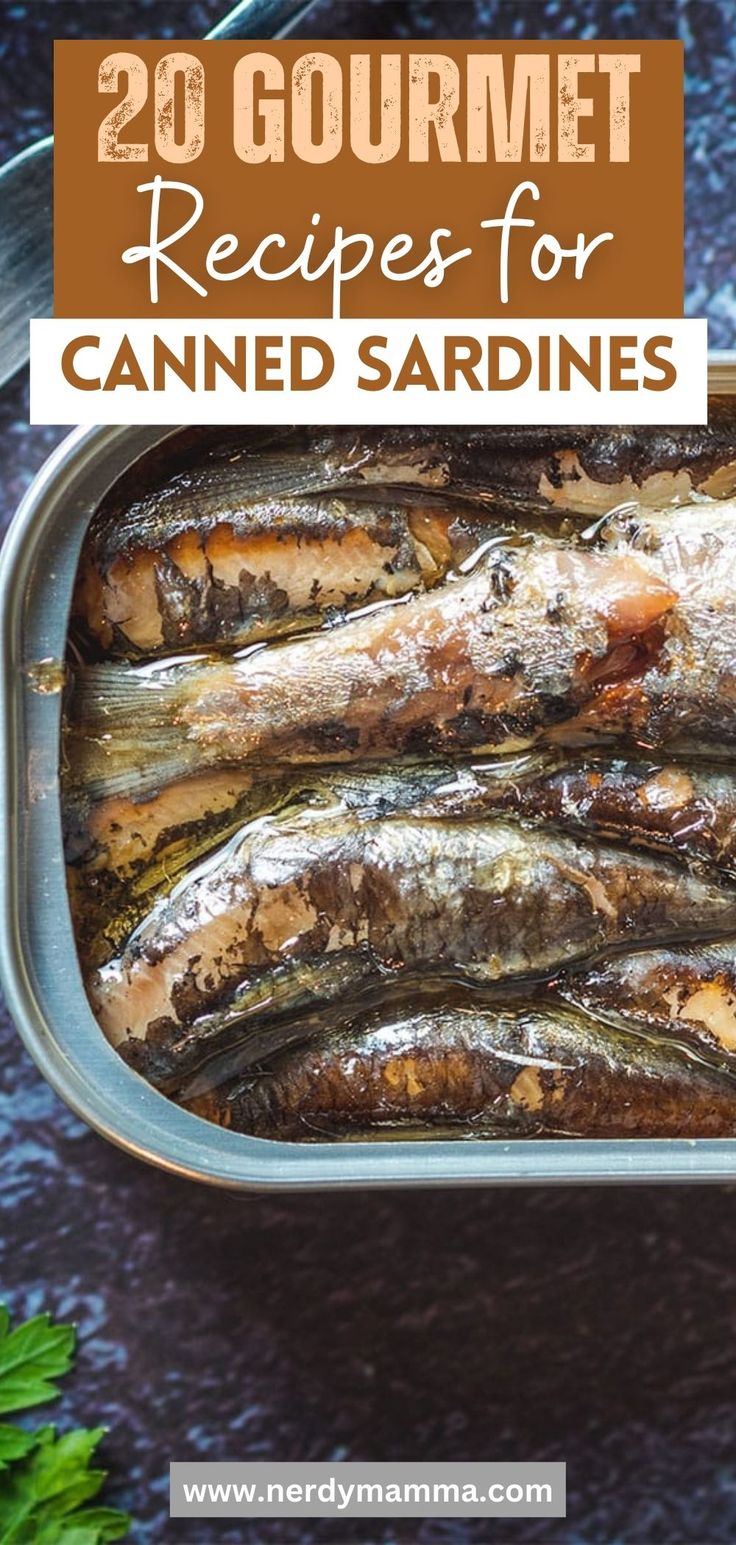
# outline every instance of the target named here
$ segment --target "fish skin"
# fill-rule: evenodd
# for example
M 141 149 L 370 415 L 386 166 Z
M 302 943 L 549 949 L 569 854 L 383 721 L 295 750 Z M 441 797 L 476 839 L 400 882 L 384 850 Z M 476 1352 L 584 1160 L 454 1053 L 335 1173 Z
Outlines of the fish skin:
M 541 1005 L 503 1007 L 479 1006 L 468 996 L 440 1007 L 376 1008 L 277 1056 L 250 1076 L 236 1077 L 184 1102 L 192 1112 L 233 1130 L 273 1139 L 319 1141 L 342 1137 L 419 1135 L 515 1138 L 542 1136 L 591 1138 L 726 1137 L 736 1132 L 736 1082 L 692 1061 L 676 1048 L 616 1032 L 576 1011 Z
M 118 950 L 159 897 L 169 892 L 180 876 L 253 820 L 291 806 L 320 805 L 381 815 L 412 807 L 438 796 L 454 808 L 464 790 L 466 799 L 484 799 L 484 783 L 469 769 L 458 769 L 449 763 L 395 769 L 306 769 L 296 773 L 276 767 L 257 773 L 235 769 L 217 770 L 169 784 L 140 800 L 118 795 L 92 804 L 77 799 L 73 788 L 68 791 L 64 806 L 66 872 L 78 946 L 85 969 L 101 965 Z
M 175 883 L 178 875 L 231 835 L 236 828 L 270 808 L 275 797 L 271 781 L 254 779 L 251 773 L 226 770 L 179 784 L 170 784 L 147 799 L 135 800 L 117 796 L 87 807 L 70 796 L 63 803 L 67 887 L 78 949 L 84 970 L 101 964 L 113 955 L 157 899 Z
M 646 427 L 528 426 L 363 426 L 294 430 L 274 438 L 255 455 L 232 444 L 229 460 L 234 498 L 244 501 L 273 496 L 281 497 L 344 489 L 388 487 L 401 490 L 404 496 L 442 494 L 488 503 L 515 502 L 521 509 L 547 511 L 556 508 L 600 515 L 625 499 L 658 504 L 689 499 L 694 491 L 724 495 L 736 491 L 736 409 L 733 398 L 712 396 L 709 402 L 709 423 L 705 426 Z
M 292 789 L 300 797 L 385 815 L 410 809 L 416 817 L 460 820 L 508 814 L 525 822 L 579 835 L 592 835 L 669 855 L 694 868 L 714 870 L 736 879 L 736 776 L 722 766 L 678 760 L 584 754 L 545 748 L 487 761 L 433 762 L 373 771 L 369 768 L 317 770 L 293 775 Z
M 617 1023 L 685 1044 L 698 1054 L 736 1068 L 736 937 L 718 943 L 673 945 L 660 949 L 639 951 L 611 959 L 578 974 L 562 975 L 554 990 L 566 1002 Z
M 293 770 L 276 765 L 256 772 L 240 769 L 210 771 L 161 787 L 138 801 L 122 795 L 91 803 L 76 799 L 73 784 L 66 803 L 65 852 L 68 866 L 109 873 L 123 882 L 138 878 L 163 852 L 168 860 L 173 843 L 179 839 L 200 839 L 210 822 L 215 826 L 214 844 L 233 835 L 246 821 L 291 805 L 321 805 L 384 815 L 419 806 L 424 811 L 462 815 L 511 802 L 510 784 L 561 760 L 554 752 L 539 757 L 526 755 L 480 766 L 472 763 L 438 762 L 359 767 L 306 767 Z
M 736 877 L 736 777 L 723 767 L 691 762 L 573 754 L 553 748 L 480 761 L 440 761 L 377 766 L 287 769 L 209 771 L 164 787 L 139 801 L 119 795 L 90 805 L 73 801 L 73 789 L 66 803 L 65 849 L 68 866 L 112 874 L 123 883 L 136 879 L 163 854 L 168 865 L 173 845 L 192 841 L 194 860 L 207 827 L 213 826 L 213 844 L 229 837 L 250 818 L 291 803 L 325 804 L 386 814 L 409 809 L 426 816 L 462 818 L 497 811 L 573 831 L 591 830 L 609 838 L 675 853 L 689 862 L 708 864 Z
M 83 644 L 88 635 L 111 657 L 149 657 L 208 647 L 241 647 L 309 628 L 338 613 L 429 587 L 495 531 L 487 517 L 480 523 L 450 511 L 403 507 L 395 502 L 323 495 L 233 505 L 227 494 L 233 471 L 227 464 L 210 472 L 201 487 L 196 470 L 172 489 L 156 490 L 124 511 L 104 512 L 93 521 L 84 542 L 71 613 Z
M 572 552 L 561 544 L 540 540 L 521 547 L 493 550 L 466 578 L 343 623 L 341 628 L 311 635 L 234 659 L 138 669 L 112 665 L 92 666 L 78 673 L 66 744 L 70 764 L 92 798 L 134 786 L 139 792 L 209 766 L 267 762 L 322 763 L 402 756 L 467 754 L 478 746 L 508 749 L 532 743 L 551 725 L 570 718 L 611 677 L 633 669 L 641 644 L 675 602 L 672 590 L 627 553 Z
M 736 778 L 726 769 L 691 762 L 619 757 L 574 757 L 569 754 L 548 766 L 543 755 L 529 759 L 529 769 L 509 778 L 507 787 L 498 789 L 497 807 L 569 831 L 589 832 L 631 845 L 671 854 L 692 865 L 714 868 L 736 879 Z M 485 796 L 488 805 L 495 796 L 492 782 Z M 482 787 L 476 799 L 483 799 Z
M 604 524 L 598 539 L 611 550 L 626 550 L 637 554 L 678 596 L 664 621 L 662 646 L 641 672 L 606 687 L 561 734 L 564 741 L 624 737 L 645 747 L 663 747 L 698 754 L 715 754 L 736 745 L 736 500 L 723 500 L 676 510 L 623 512 Z
M 344 997 L 342 973 L 329 971 L 333 958 L 351 965 L 354 979 L 368 987 L 417 975 L 459 978 L 485 988 L 507 980 L 543 977 L 636 940 L 651 943 L 685 937 L 706 938 L 736 932 L 736 888 L 689 873 L 674 863 L 593 840 L 575 839 L 501 819 L 443 822 L 405 814 L 385 819 L 363 819 L 360 812 L 317 809 L 255 823 L 157 905 L 118 956 L 87 978 L 89 999 L 107 1037 L 117 1047 L 134 1040 L 153 1048 L 160 1077 L 189 1068 L 218 1047 L 218 1037 L 261 1014 L 276 989 L 280 1015 L 304 1006 L 303 973 L 323 972 L 316 992 L 310 975 L 307 1000 Z
M 85 968 L 101 965 L 117 951 L 158 897 L 169 891 L 180 875 L 256 817 L 294 807 L 319 805 L 381 818 L 405 810 L 428 818 L 461 820 L 499 813 L 570 832 L 588 833 L 674 855 L 687 864 L 716 869 L 736 879 L 736 779 L 724 770 L 706 766 L 614 758 L 573 758 L 547 750 L 481 763 L 438 762 L 394 767 L 274 770 L 260 777 L 238 770 L 207 773 L 168 786 L 147 800 L 111 797 L 78 814 L 67 804 L 67 872 L 77 934 Z
M 303 628 L 326 613 L 405 593 L 440 579 L 453 560 L 467 556 L 467 525 L 476 544 L 495 529 L 510 531 L 513 514 L 548 515 L 561 526 L 566 514 L 601 514 L 625 500 L 677 502 L 717 480 L 721 495 L 736 488 L 736 414 L 729 403 L 715 400 L 710 426 L 690 430 L 516 426 L 458 429 L 343 429 L 277 436 L 257 454 L 232 446 L 229 453 L 199 461 L 192 447 L 192 465 L 142 492 L 128 504 L 107 500 L 93 520 L 84 543 L 72 614 L 111 656 L 132 658 L 218 645 L 241 646 Z M 280 465 L 286 492 L 279 488 Z M 473 516 L 467 503 L 479 502 Z

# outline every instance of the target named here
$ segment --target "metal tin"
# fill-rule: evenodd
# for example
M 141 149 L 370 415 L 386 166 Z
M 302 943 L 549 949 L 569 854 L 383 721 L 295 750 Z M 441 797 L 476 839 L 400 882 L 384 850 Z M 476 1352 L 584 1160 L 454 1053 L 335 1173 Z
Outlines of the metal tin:
M 222 1129 L 180 1109 L 133 1072 L 107 1044 L 93 1016 L 83 989 L 65 884 L 58 774 L 61 698 L 52 673 L 37 672 L 38 662 L 63 660 L 70 599 L 81 543 L 89 518 L 107 489 L 136 459 L 177 431 L 173 429 L 111 427 L 75 430 L 47 461 L 19 508 L 0 556 L 0 605 L 2 609 L 2 669 L 0 673 L 0 731 L 2 735 L 0 861 L 0 971 L 9 1007 L 28 1050 L 55 1090 L 91 1126 L 124 1149 L 166 1169 L 235 1190 L 380 1186 L 651 1181 L 721 1181 L 736 1177 L 736 1140 L 564 1140 L 375 1142 L 303 1145 L 253 1138 Z M 711 389 L 736 392 L 736 353 L 711 357 Z

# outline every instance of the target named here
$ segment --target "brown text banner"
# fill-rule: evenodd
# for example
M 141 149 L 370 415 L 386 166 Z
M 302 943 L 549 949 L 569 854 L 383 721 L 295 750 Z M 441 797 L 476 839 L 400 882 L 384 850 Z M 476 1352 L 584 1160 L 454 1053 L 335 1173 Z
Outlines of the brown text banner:
M 106 40 L 57 43 L 55 71 L 55 313 L 57 317 L 546 318 L 681 317 L 683 305 L 683 45 L 672 41 L 516 42 L 191 42 Z

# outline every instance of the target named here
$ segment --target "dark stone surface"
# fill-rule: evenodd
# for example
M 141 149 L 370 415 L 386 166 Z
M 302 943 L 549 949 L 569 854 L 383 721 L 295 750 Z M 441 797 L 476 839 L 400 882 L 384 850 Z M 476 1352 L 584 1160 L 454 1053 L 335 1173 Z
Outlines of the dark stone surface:
M 732 1188 L 440 1193 L 256 1198 L 242 1202 L 153 1172 L 105 1145 L 65 1109 L 38 1076 L 5 1019 L 0 1074 L 2 1292 L 17 1316 L 47 1308 L 80 1324 L 80 1358 L 58 1413 L 66 1422 L 107 1422 L 112 1497 L 135 1512 L 135 1541 L 158 1542 L 371 1542 L 544 1542 L 548 1545 L 725 1545 L 736 1537 L 736 1190 Z M 665 3 L 364 4 L 317 4 L 303 35 L 362 34 L 544 36 L 683 36 L 688 49 L 688 307 L 711 316 L 714 344 L 734 344 L 736 9 L 730 0 Z M 564 1458 L 568 1462 L 569 1516 L 565 1523 L 360 1525 L 175 1526 L 166 1519 L 168 1459 L 210 1457 L 413 1459 Z M 220 12 L 216 3 L 38 1 L 35 5 L 5 4 L 0 17 L 0 158 L 48 130 L 51 36 L 200 35 Z M 59 431 L 28 428 L 26 382 L 19 378 L 0 395 L 0 509 L 6 521 Z

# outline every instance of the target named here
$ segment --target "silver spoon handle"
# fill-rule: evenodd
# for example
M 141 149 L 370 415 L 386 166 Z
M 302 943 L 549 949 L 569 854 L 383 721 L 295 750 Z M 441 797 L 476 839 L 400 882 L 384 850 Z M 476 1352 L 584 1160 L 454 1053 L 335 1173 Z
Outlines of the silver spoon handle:
M 266 39 L 284 35 L 310 7 L 313 0 L 241 0 L 206 36 L 207 40 L 262 38 Z
M 0 387 L 28 358 L 28 319 L 32 316 L 46 316 L 51 313 L 53 288 L 52 263 L 52 139 L 48 138 L 29 147 L 0 170 Z M 207 34 L 209 39 L 267 38 L 284 34 L 309 8 L 312 0 L 242 0 Z

